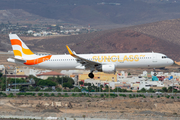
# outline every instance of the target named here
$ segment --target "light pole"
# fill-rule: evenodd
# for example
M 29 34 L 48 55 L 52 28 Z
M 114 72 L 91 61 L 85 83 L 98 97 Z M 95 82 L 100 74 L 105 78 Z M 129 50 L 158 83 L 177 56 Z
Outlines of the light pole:
M 6 93 L 7 91 L 7 78 L 6 69 L 5 69 L 6 81 Z
M 63 76 L 62 78 L 62 94 L 63 92 Z
M 173 90 L 174 82 L 174 78 L 171 80 L 173 80 L 172 89 L 172 96 L 173 94 Z
M 15 93 L 16 91 L 16 66 L 15 68 Z

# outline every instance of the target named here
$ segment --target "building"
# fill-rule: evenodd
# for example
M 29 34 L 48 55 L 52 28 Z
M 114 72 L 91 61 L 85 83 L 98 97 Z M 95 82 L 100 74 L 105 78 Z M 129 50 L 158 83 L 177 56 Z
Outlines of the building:
M 49 77 L 55 77 L 60 76 L 58 77 L 64 76 L 66 75 L 53 71 L 50 72 L 47 72 L 35 75 L 37 76 L 37 77 L 45 80 L 46 79 Z
M 5 74 L 5 69 L 4 65 L 0 65 L 0 73 Z
M 8 78 L 18 78 L 21 79 L 19 78 L 27 79 L 29 77 L 25 75 L 19 75 L 9 74 L 5 76 Z
M 147 90 L 148 90 L 152 87 L 164 87 L 164 86 L 163 82 L 159 81 L 140 81 L 139 88 L 140 91 L 143 87 L 144 88 Z
M 128 77 L 128 73 L 123 71 L 119 72 L 121 73 L 117 73 L 117 82 L 119 82 Z
M 96 72 L 98 73 L 94 72 L 94 76 L 93 80 L 107 81 L 112 82 L 117 82 L 117 74 L 108 74 L 101 72 Z M 90 73 L 82 73 L 84 74 L 80 74 L 79 77 L 79 81 L 80 81 L 84 80 L 89 79 L 88 74 Z

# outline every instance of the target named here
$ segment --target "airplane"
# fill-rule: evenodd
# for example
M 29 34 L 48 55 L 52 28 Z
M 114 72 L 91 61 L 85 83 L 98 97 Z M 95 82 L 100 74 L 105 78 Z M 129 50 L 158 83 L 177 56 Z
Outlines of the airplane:
M 119 53 L 89 54 L 77 54 L 73 51 L 67 46 L 66 46 L 68 51 L 70 55 L 46 55 L 42 56 L 34 54 L 19 37 L 15 34 L 9 34 L 9 36 L 14 54 L 14 58 L 8 58 L 7 60 L 8 62 L 12 62 L 18 64 L 25 65 L 33 67 L 48 69 L 69 70 L 90 70 L 90 73 L 87 75 L 91 78 L 95 78 L 93 72 L 96 71 L 112 74 L 112 73 L 116 74 L 116 69 L 121 68 L 159 68 L 169 66 L 173 64 L 174 62 L 173 60 L 169 58 L 165 55 L 160 53 L 149 52 L 135 53 Z

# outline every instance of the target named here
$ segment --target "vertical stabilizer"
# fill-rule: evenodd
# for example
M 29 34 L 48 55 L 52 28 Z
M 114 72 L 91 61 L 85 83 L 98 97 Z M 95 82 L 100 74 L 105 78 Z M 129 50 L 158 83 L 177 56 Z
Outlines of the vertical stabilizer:
M 36 55 L 25 45 L 25 43 L 15 34 L 9 34 L 9 36 L 11 43 L 15 58 L 21 58 L 21 59 L 26 58 L 29 57 L 27 58 L 32 57 Z

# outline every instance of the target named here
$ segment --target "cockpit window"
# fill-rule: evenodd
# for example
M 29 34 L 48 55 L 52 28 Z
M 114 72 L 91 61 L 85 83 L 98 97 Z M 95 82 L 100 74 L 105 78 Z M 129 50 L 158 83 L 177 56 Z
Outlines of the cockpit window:
M 169 58 L 166 56 L 162 56 L 163 60 L 165 58 Z

